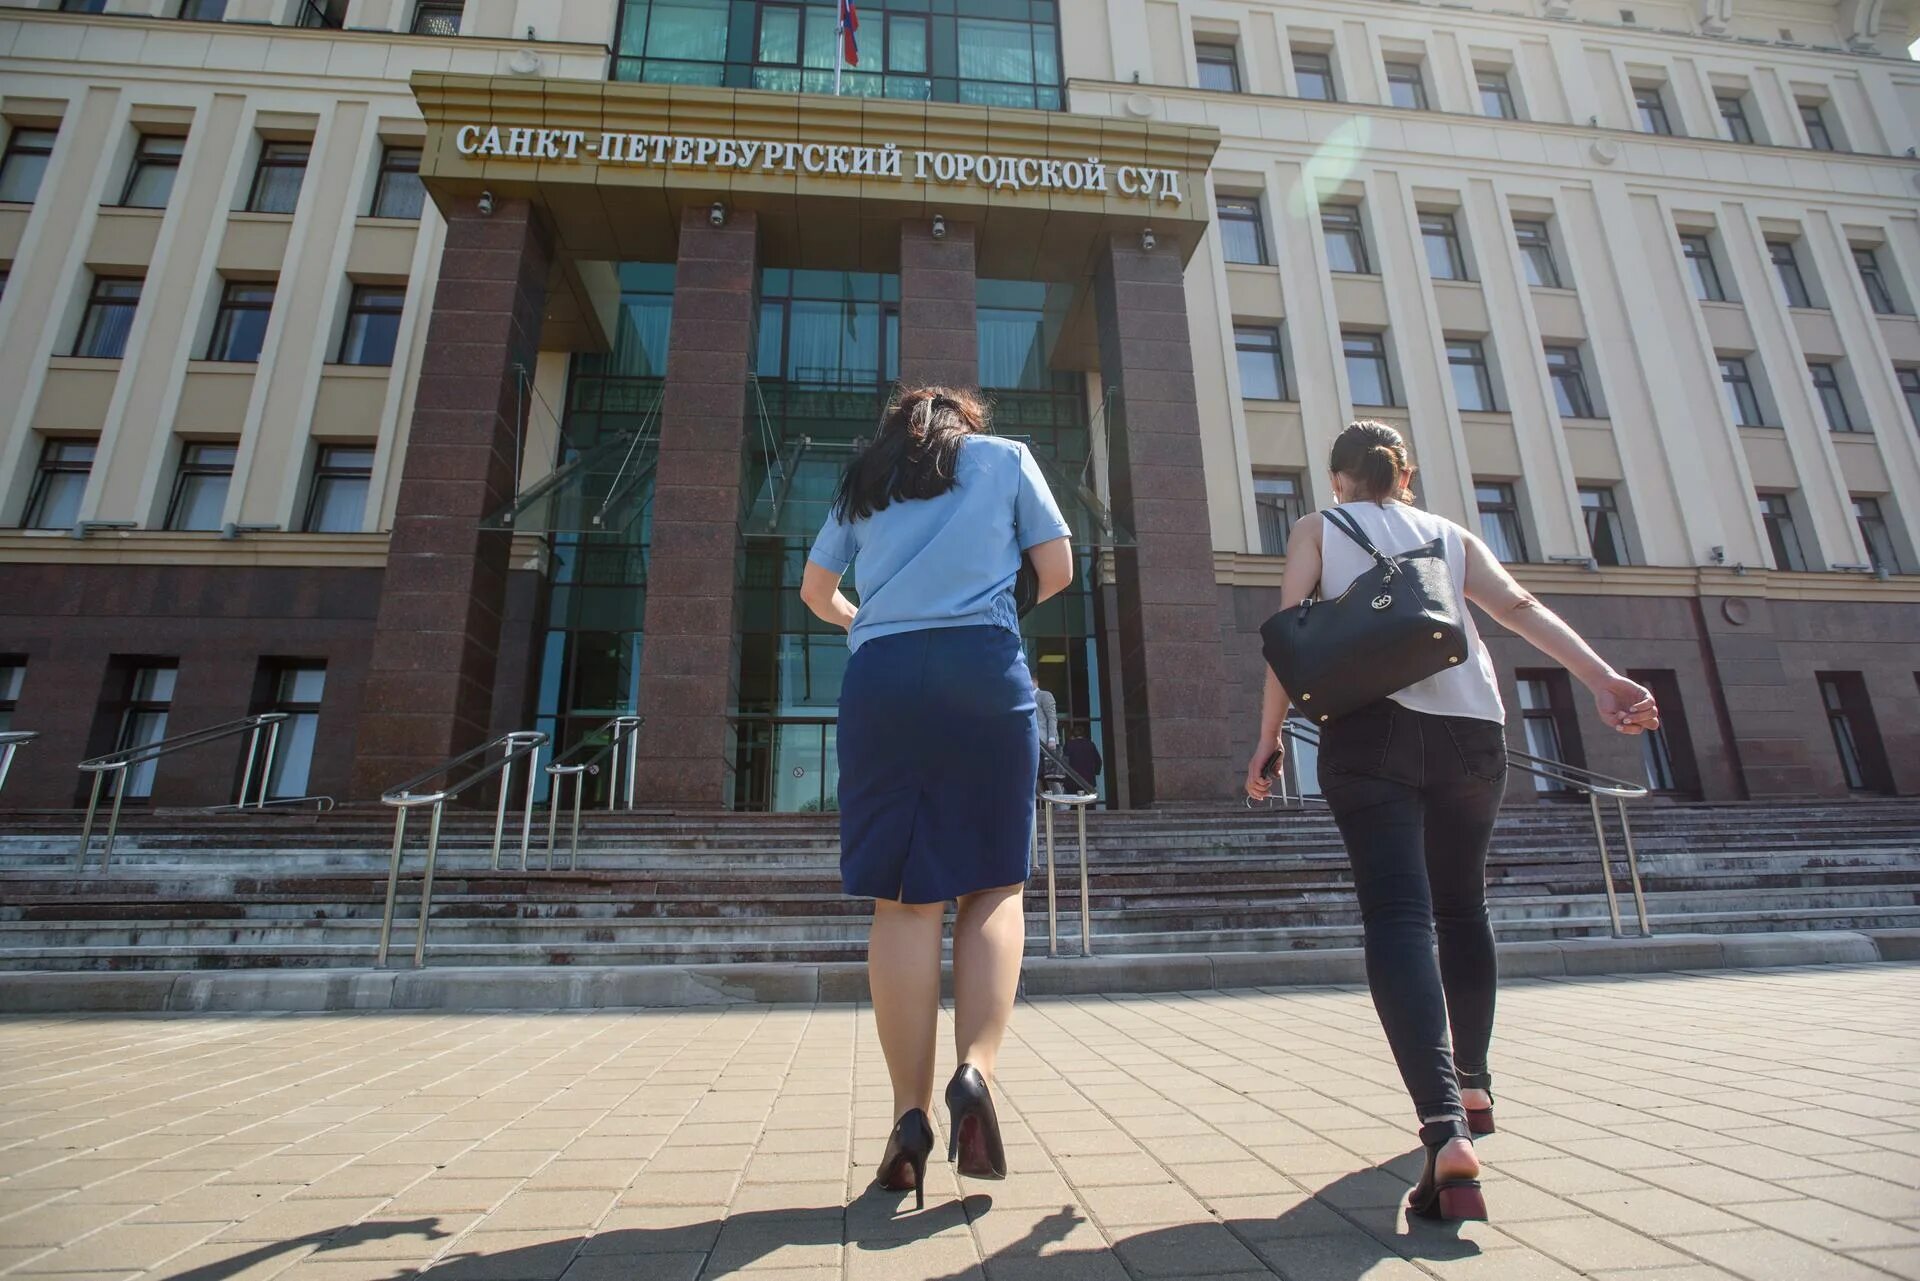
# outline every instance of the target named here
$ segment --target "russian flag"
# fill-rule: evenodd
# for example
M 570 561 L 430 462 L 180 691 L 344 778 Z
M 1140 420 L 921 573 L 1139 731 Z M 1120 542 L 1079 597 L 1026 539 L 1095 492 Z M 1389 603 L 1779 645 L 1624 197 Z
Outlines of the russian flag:
M 840 37 L 839 56 L 836 65 L 835 94 L 840 93 L 840 75 L 842 66 L 859 66 L 857 35 L 859 20 L 856 6 L 852 0 L 839 0 L 838 20 L 836 29 Z

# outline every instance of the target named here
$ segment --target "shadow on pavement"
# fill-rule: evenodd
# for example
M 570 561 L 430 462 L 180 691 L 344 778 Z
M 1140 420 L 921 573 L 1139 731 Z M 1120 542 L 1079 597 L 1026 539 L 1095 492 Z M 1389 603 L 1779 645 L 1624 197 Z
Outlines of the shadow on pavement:
M 1394 1171 L 1418 1171 L 1418 1151 L 1381 1167 L 1348 1173 L 1274 1218 L 1213 1219 L 1163 1227 L 1118 1230 L 1114 1246 L 1099 1242 L 1084 1214 L 1069 1205 L 1038 1219 L 1021 1238 L 994 1250 L 986 1263 L 1033 1260 L 1043 1272 L 1096 1275 L 1100 1257 L 1119 1256 L 1131 1272 L 1178 1277 L 1182 1262 L 1214 1274 L 1236 1259 L 1242 1271 L 1266 1269 L 1294 1281 L 1359 1281 L 1384 1261 L 1403 1259 L 1452 1260 L 1478 1255 L 1480 1247 L 1447 1225 L 1405 1224 L 1397 1207 L 1407 1185 Z M 762 1210 L 648 1228 L 621 1228 L 590 1234 L 555 1234 L 551 1239 L 505 1249 L 455 1249 L 425 1273 L 435 1281 L 598 1281 L 608 1278 L 698 1278 L 703 1281 L 739 1276 L 783 1250 L 842 1246 L 874 1255 L 902 1250 L 985 1218 L 994 1205 L 990 1193 L 937 1202 L 921 1212 L 901 1212 L 899 1196 L 870 1189 L 846 1206 Z M 323 1264 L 369 1242 L 413 1234 L 428 1242 L 450 1235 L 431 1217 L 389 1222 L 367 1221 L 272 1244 L 188 1271 L 166 1274 L 166 1281 L 230 1281 L 285 1252 L 310 1244 L 321 1245 L 306 1261 Z M 934 1277 L 903 1256 L 902 1275 L 926 1276 L 928 1281 L 974 1281 L 981 1273 L 971 1259 Z M 366 1281 L 398 1281 L 422 1275 L 422 1266 L 367 1260 Z M 812 1263 L 800 1254 L 793 1265 Z M 673 1207 L 658 1207 L 670 1219 Z

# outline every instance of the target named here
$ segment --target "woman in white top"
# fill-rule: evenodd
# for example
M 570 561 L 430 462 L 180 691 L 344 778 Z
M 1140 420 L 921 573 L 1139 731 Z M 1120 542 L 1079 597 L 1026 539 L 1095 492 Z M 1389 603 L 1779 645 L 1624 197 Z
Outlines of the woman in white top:
M 1320 727 L 1319 779 L 1346 846 L 1363 915 L 1367 972 L 1374 1003 L 1420 1121 L 1428 1162 L 1408 1202 L 1411 1212 L 1440 1219 L 1486 1218 L 1471 1135 L 1494 1131 L 1487 1059 L 1493 1024 L 1496 976 L 1495 947 L 1485 901 L 1485 857 L 1506 780 L 1504 711 L 1491 659 L 1475 628 L 1467 600 L 1565 667 L 1591 691 L 1603 723 L 1630 735 L 1658 727 L 1658 712 L 1649 691 L 1613 670 L 1566 623 L 1518 584 L 1474 532 L 1411 505 L 1412 465 L 1399 432 L 1383 423 L 1354 422 L 1337 438 L 1330 456 L 1331 481 L 1341 509 L 1384 554 L 1399 554 L 1441 539 L 1469 641 L 1469 660 Z M 1313 512 L 1299 520 L 1289 536 L 1281 607 L 1338 596 L 1373 560 L 1355 541 Z M 1263 800 L 1269 792 L 1289 695 L 1268 671 L 1259 736 L 1247 768 L 1246 793 Z

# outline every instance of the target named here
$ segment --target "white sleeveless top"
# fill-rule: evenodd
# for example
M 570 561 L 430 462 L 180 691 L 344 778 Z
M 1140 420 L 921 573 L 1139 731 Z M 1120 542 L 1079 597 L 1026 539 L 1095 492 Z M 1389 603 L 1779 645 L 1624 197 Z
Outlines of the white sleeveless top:
M 1469 645 L 1468 661 L 1417 682 L 1389 697 L 1408 709 L 1437 715 L 1466 717 L 1504 723 L 1504 708 L 1488 650 L 1481 639 L 1463 593 L 1467 566 L 1462 528 L 1450 520 L 1403 503 L 1350 502 L 1337 508 L 1352 518 L 1382 553 L 1395 556 L 1443 538 L 1446 561 Z M 1335 598 L 1375 562 L 1352 538 L 1329 522 L 1322 522 L 1321 598 Z

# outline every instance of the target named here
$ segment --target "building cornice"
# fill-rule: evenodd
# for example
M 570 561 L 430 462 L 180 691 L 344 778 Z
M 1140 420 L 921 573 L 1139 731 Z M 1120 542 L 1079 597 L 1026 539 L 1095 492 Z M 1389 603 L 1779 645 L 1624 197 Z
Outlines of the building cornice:
M 232 20 L 210 21 L 115 13 L 83 14 L 51 10 L 0 8 L 0 21 L 24 20 L 79 25 L 107 22 L 118 28 L 135 28 L 177 34 L 183 31 L 202 31 L 212 34 L 254 34 L 286 39 L 418 44 L 440 46 L 470 47 L 477 44 L 499 49 L 525 49 L 573 54 L 588 52 L 611 55 L 612 47 L 600 42 L 469 35 L 442 36 L 376 28 L 301 27 L 276 23 Z

